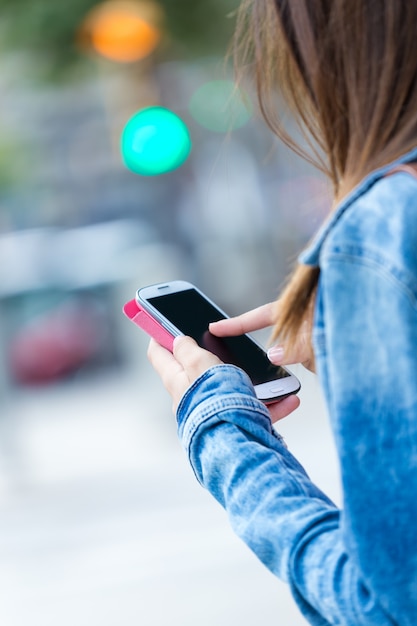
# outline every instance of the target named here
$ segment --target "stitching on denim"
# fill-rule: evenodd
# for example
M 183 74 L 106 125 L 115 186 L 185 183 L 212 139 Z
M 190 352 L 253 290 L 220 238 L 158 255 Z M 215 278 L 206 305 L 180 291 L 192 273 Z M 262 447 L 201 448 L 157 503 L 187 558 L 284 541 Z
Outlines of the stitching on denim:
M 353 250 L 354 246 L 352 246 L 352 250 L 347 253 L 348 247 L 343 249 L 343 251 L 334 250 L 323 255 L 323 262 L 330 261 L 338 263 L 349 261 L 353 264 L 366 266 L 374 269 L 383 276 L 390 280 L 395 285 L 406 295 L 414 308 L 417 308 L 417 282 L 412 275 L 398 267 L 391 264 L 383 263 L 387 260 L 379 255 L 358 256 Z
M 333 244 L 328 246 L 329 250 L 324 247 L 322 257 L 323 261 L 336 256 L 340 256 L 341 258 L 368 259 L 372 261 L 391 272 L 402 282 L 408 283 L 412 284 L 411 289 L 417 293 L 417 281 L 413 273 L 406 267 L 402 267 L 394 262 L 381 252 L 380 248 L 374 247 L 368 243 L 364 246 L 358 243 L 346 243 L 342 244 Z
M 250 379 L 245 372 L 239 368 L 231 364 L 220 363 L 211 367 L 198 377 L 190 386 L 186 391 L 183 396 L 177 408 L 177 417 L 181 413 L 183 406 L 195 389 L 200 384 L 214 375 L 218 369 L 235 370 L 242 378 L 242 376 L 246 378 L 248 386 L 251 385 Z
M 183 439 L 183 443 L 186 448 L 190 447 L 193 436 L 201 425 L 212 418 L 214 418 L 218 424 L 223 421 L 218 416 L 227 411 L 234 410 L 240 410 L 253 416 L 253 412 L 270 421 L 268 410 L 260 403 L 261 402 L 251 397 L 243 397 L 238 395 L 234 395 L 226 398 L 224 397 L 220 400 L 208 399 L 200 405 L 191 414 L 186 420 L 182 434 Z M 198 414 L 192 418 L 190 417 L 198 410 Z
M 191 419 L 191 416 L 185 420 L 184 427 L 182 433 L 182 442 L 194 474 L 199 483 L 204 486 L 198 475 L 191 458 L 192 441 L 198 430 L 203 423 L 212 420 L 213 424 L 217 425 L 225 422 L 217 416 L 223 412 L 236 409 L 248 414 L 253 419 L 254 412 L 269 420 L 269 415 L 267 411 L 260 402 L 253 398 L 246 398 L 231 396 L 229 407 L 223 404 L 221 408 L 213 406 L 212 399 L 208 399 L 190 414 L 192 415 L 207 403 L 213 408 L 210 410 L 203 410 L 202 414 Z M 278 441 L 285 446 L 282 436 L 276 433 Z

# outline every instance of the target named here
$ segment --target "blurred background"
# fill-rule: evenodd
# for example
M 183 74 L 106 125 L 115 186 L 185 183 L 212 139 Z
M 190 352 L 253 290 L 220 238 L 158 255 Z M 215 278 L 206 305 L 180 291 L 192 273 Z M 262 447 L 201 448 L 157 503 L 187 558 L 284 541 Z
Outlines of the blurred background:
M 63 5 L 53 0 L 0 0 L 0 583 L 0 623 L 4 626 L 131 626 L 251 625 L 258 624 L 305 625 L 284 585 L 274 578 L 230 531 L 225 514 L 195 480 L 178 443 L 169 400 L 146 360 L 147 337 L 122 315 L 122 306 L 140 286 L 173 279 L 192 280 L 231 315 L 274 299 L 296 257 L 320 225 L 329 206 L 328 190 L 320 175 L 276 140 L 258 117 L 254 93 L 237 91 L 226 55 L 235 23 L 237 0 L 69 0 Z M 338 502 L 339 498 L 338 467 L 317 379 L 296 365 L 292 368 L 302 381 L 302 407 L 278 428 L 314 480 Z M 160 162 L 138 148 L 139 112 L 153 106 L 173 113 L 182 125 L 180 139 L 162 139 L 159 154 L 168 150 L 168 161 Z M 265 343 L 269 335 L 260 333 L 258 339 Z

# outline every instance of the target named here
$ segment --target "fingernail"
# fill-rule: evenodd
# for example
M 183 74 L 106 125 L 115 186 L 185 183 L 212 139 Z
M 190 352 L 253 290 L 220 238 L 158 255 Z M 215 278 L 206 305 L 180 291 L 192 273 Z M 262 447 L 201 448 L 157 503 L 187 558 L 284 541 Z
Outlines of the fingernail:
M 284 354 L 284 348 L 281 346 L 274 346 L 268 350 L 267 355 L 270 361 L 275 364 L 278 364 L 282 362 Z

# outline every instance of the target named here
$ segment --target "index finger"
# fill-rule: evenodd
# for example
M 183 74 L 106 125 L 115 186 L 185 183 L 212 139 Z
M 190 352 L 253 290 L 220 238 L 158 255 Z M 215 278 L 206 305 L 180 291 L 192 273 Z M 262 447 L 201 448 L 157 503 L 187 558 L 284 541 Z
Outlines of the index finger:
M 269 327 L 275 323 L 275 302 L 260 306 L 241 315 L 211 323 L 209 326 L 210 333 L 218 337 L 242 335 L 242 334 Z

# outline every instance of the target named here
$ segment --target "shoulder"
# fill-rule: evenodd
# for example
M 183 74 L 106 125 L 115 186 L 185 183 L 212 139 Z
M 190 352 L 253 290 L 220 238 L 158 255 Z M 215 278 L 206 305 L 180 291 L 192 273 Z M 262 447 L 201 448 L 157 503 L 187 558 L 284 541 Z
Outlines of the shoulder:
M 401 264 L 417 268 L 417 179 L 405 173 L 400 172 L 380 179 L 353 202 L 334 224 L 327 236 L 321 251 L 321 263 L 335 256 L 356 259 L 373 258 L 389 264 Z

